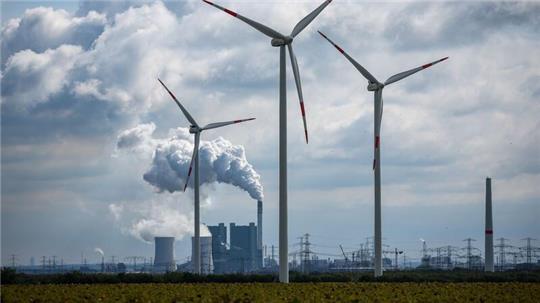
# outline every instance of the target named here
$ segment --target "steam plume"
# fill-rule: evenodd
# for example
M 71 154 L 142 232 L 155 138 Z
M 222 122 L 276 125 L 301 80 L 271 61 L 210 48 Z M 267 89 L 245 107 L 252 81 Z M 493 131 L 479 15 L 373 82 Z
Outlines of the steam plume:
M 121 133 L 117 141 L 117 149 L 134 152 L 148 150 L 149 145 L 154 149 L 152 162 L 150 168 L 143 176 L 144 180 L 155 187 L 160 192 L 166 191 L 173 192 L 182 190 L 190 163 L 193 149 L 193 137 L 186 128 L 179 128 L 171 130 L 169 139 L 155 139 L 151 136 L 155 129 L 155 124 L 141 124 L 134 128 Z M 200 184 L 225 183 L 236 186 L 248 192 L 251 198 L 258 200 L 263 200 L 263 188 L 260 180 L 260 176 L 246 159 L 244 147 L 239 145 L 235 145 L 221 137 L 211 141 L 201 140 L 199 152 L 200 174 Z M 188 187 L 192 188 L 191 181 Z
M 123 202 L 109 205 L 109 210 L 115 219 L 120 225 L 122 232 L 148 243 L 153 243 L 155 237 L 161 236 L 168 237 L 175 237 L 176 240 L 181 240 L 187 235 L 193 235 L 193 225 L 194 227 L 192 205 L 189 203 L 179 203 L 178 200 L 185 199 L 180 193 L 162 197 L 158 200 L 154 200 L 138 202 Z M 201 225 L 201 236 L 207 236 L 211 234 L 205 225 Z
M 104 256 L 104 251 L 100 248 L 96 247 L 94 250 L 94 252 L 98 254 L 102 257 Z

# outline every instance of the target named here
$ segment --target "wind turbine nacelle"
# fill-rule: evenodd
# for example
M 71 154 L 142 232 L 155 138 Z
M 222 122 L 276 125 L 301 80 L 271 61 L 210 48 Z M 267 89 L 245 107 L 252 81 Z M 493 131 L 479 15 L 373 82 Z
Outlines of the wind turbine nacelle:
M 370 82 L 367 87 L 367 90 L 370 91 L 374 91 L 378 90 L 378 89 L 383 87 L 383 85 L 379 83 L 376 83 Z
M 292 42 L 293 40 L 293 38 L 291 37 L 285 37 L 285 39 L 273 38 L 271 41 L 271 45 L 275 47 L 278 47 L 286 45 Z
M 189 129 L 189 133 L 194 134 L 198 132 L 199 132 L 199 128 L 197 126 L 191 125 Z

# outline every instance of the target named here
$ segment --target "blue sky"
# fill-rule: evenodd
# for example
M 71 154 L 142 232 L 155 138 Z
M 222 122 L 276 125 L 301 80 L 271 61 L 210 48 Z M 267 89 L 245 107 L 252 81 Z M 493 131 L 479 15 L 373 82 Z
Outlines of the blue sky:
M 204 134 L 203 140 L 212 141 L 221 137 L 245 151 L 245 157 L 259 176 L 264 190 L 264 244 L 277 244 L 278 52 L 266 37 L 233 18 L 199 1 L 171 2 L 111 2 L 2 2 L 2 161 L 1 250 L 3 263 L 14 253 L 23 264 L 32 256 L 63 256 L 66 262 L 79 262 L 81 253 L 97 260 L 93 249 L 100 246 L 107 256 L 153 255 L 153 245 L 146 243 L 140 233 L 169 232 L 183 238 L 176 242 L 176 258 L 182 262 L 189 255 L 192 212 L 192 190 L 185 193 L 163 191 L 142 179 L 152 166 L 154 149 L 189 125 L 156 80 L 160 76 L 201 123 L 252 117 L 258 120 Z M 465 237 L 477 238 L 476 247 L 483 248 L 484 177 L 493 177 L 494 237 L 510 238 L 512 245 L 520 246 L 522 237 L 539 237 L 540 161 L 540 80 L 540 4 L 532 2 L 388 2 L 334 1 L 295 41 L 305 99 L 310 141 L 306 146 L 294 82 L 288 65 L 289 219 L 290 252 L 301 233 L 311 232 L 316 251 L 337 254 L 340 243 L 350 250 L 373 234 L 372 142 L 373 122 L 373 97 L 366 89 L 367 82 L 341 55 L 316 33 L 320 29 L 379 79 L 449 55 L 450 59 L 385 89 L 385 109 L 382 128 L 383 235 L 388 246 L 405 249 L 410 257 L 418 257 L 422 238 L 432 247 L 450 244 L 463 247 Z M 202 222 L 213 225 L 219 222 L 246 224 L 256 220 L 256 204 L 243 189 L 223 183 L 203 186 Z M 280 2 L 222 1 L 218 3 L 285 33 L 320 3 L 309 1 Z M 138 136 L 130 148 L 119 148 L 118 139 L 129 130 Z M 182 141 L 180 150 L 189 150 L 189 141 Z

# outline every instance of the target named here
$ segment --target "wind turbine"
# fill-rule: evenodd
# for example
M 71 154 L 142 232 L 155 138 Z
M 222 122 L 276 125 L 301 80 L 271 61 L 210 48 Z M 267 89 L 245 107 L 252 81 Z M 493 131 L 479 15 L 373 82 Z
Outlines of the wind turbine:
M 375 242 L 375 250 L 374 273 L 376 277 L 382 276 L 382 242 L 381 219 L 381 183 L 380 160 L 380 132 L 383 109 L 383 103 L 382 92 L 384 87 L 398 81 L 438 63 L 448 59 L 448 57 L 396 74 L 387 79 L 384 83 L 381 83 L 363 67 L 351 57 L 340 47 L 321 32 L 318 33 L 329 42 L 351 62 L 356 68 L 368 81 L 367 91 L 374 91 L 374 152 L 373 169 L 375 172 L 374 176 L 375 216 L 374 236 Z
M 160 79 L 158 79 L 162 86 L 164 87 L 183 113 L 186 118 L 191 124 L 189 130 L 189 132 L 195 136 L 194 141 L 194 147 L 187 177 L 183 190 L 185 191 L 188 185 L 189 180 L 194 166 L 194 180 L 193 184 L 194 190 L 194 243 L 193 241 L 194 248 L 193 250 L 194 254 L 192 262 L 195 274 L 201 274 L 200 234 L 200 210 L 199 187 L 199 163 L 198 152 L 200 140 L 200 136 L 203 131 L 252 120 L 256 119 L 254 118 L 245 119 L 223 122 L 211 123 L 201 128 L 187 110 L 182 105 L 174 95 Z
M 280 270 L 279 277 L 280 282 L 285 283 L 289 283 L 288 264 L 288 237 L 287 192 L 287 137 L 286 86 L 286 46 L 288 49 L 289 53 L 299 99 L 301 112 L 302 116 L 306 143 L 308 143 L 308 136 L 306 118 L 301 83 L 297 61 L 293 51 L 292 44 L 295 37 L 313 21 L 332 0 L 326 0 L 322 4 L 296 24 L 290 35 L 284 35 L 262 24 L 252 20 L 237 13 L 206 0 L 203 1 L 237 18 L 246 23 L 265 35 L 271 38 L 271 46 L 280 48 L 280 63 L 279 90 L 280 94 L 279 113 L 279 217 L 279 266 Z

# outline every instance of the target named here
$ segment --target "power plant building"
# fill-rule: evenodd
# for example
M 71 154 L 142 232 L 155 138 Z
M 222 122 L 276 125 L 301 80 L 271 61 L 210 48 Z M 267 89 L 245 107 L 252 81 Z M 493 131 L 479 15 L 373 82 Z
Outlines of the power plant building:
M 201 266 L 201 274 L 210 274 L 214 273 L 214 268 L 212 250 L 212 245 L 213 245 L 212 241 L 213 237 L 209 236 L 201 236 L 200 239 Z M 192 237 L 192 257 L 194 254 L 194 237 Z M 193 256 L 192 259 L 193 261 Z
M 262 268 L 262 249 L 258 249 L 258 234 L 257 227 L 254 222 L 244 226 L 231 223 L 229 227 L 230 237 L 230 243 L 227 243 L 227 228 L 222 222 L 218 225 L 208 227 L 212 235 L 212 256 L 214 260 L 214 273 L 239 273 L 252 272 Z
M 238 226 L 234 223 L 230 223 L 230 262 L 237 270 L 237 272 L 250 272 L 258 269 L 258 265 L 257 258 L 258 254 L 257 247 L 257 228 L 254 223 L 251 223 L 247 226 Z
M 214 268 L 214 273 L 219 274 L 228 272 L 227 265 L 228 267 L 228 260 L 227 237 L 227 228 L 224 223 L 220 223 L 216 226 L 208 226 L 209 231 L 212 235 L 212 253 Z

